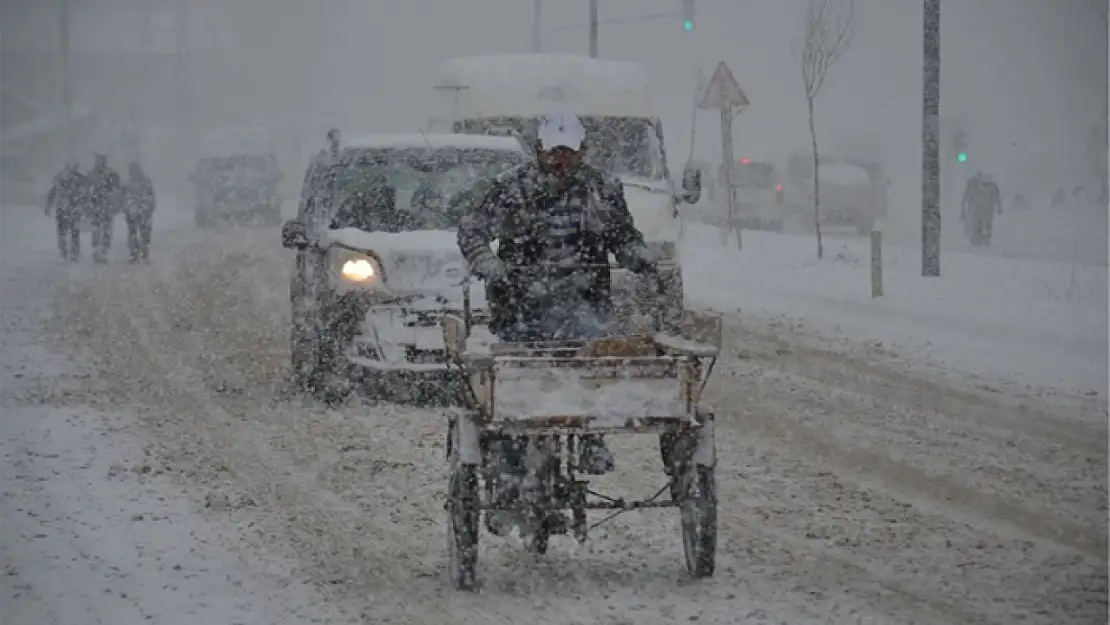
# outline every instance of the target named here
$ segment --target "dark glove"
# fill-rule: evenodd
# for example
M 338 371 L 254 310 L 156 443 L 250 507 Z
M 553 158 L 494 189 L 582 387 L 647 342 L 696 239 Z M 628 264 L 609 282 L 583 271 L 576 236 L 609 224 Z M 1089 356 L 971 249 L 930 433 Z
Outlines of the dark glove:
M 291 220 L 283 224 L 281 231 L 281 241 L 284 248 L 291 248 L 304 249 L 308 244 L 307 230 L 304 224 L 295 220 Z
M 646 246 L 640 246 L 633 250 L 629 255 L 627 265 L 630 270 L 636 273 L 643 273 L 654 272 L 659 264 L 663 259 L 663 253 Z
M 501 281 L 505 279 L 507 275 L 507 270 L 503 262 L 491 253 L 483 254 L 470 263 L 471 271 L 476 275 L 486 281 Z

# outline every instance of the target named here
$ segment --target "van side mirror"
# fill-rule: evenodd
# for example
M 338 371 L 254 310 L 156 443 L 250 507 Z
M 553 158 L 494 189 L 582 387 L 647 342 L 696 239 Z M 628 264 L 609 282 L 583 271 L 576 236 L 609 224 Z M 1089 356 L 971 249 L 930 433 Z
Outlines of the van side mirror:
M 702 172 L 699 168 L 689 165 L 684 168 L 682 180 L 682 186 L 684 194 L 683 200 L 690 204 L 696 204 L 700 199 L 702 191 Z
M 308 247 L 309 242 L 305 226 L 302 222 L 295 220 L 288 220 L 283 225 L 281 231 L 281 243 L 283 248 L 290 249 L 304 250 Z

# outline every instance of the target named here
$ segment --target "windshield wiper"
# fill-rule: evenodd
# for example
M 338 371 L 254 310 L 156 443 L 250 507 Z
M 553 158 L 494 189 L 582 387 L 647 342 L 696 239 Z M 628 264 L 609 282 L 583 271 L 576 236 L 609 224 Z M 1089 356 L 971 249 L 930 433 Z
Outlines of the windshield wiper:
M 624 186 L 631 187 L 659 194 L 668 195 L 671 193 L 665 189 L 648 185 L 642 183 L 626 181 L 622 181 Z

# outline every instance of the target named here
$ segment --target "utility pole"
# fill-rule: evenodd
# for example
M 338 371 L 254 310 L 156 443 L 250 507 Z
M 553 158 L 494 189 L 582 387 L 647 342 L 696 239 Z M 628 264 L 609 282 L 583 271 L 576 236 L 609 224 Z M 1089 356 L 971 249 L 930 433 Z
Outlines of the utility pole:
M 540 53 L 542 50 L 542 31 L 541 27 L 542 21 L 542 4 L 543 0 L 534 0 L 534 11 L 532 29 L 532 53 Z
M 589 50 L 590 58 L 596 59 L 598 56 L 598 0 L 589 0 Z
M 175 89 L 175 130 L 178 160 L 178 171 L 186 171 L 188 156 L 188 144 L 189 126 L 188 122 L 189 106 L 189 82 L 188 78 L 189 48 L 189 37 L 187 0 L 176 0 L 176 37 L 175 60 L 173 72 Z M 187 190 L 182 179 L 182 192 Z
M 141 161 L 141 134 L 138 129 L 140 117 L 140 101 L 143 94 L 133 92 L 128 120 L 123 133 L 123 149 L 128 160 Z M 152 23 L 155 0 L 146 0 L 143 9 L 143 23 L 141 35 L 141 53 L 143 60 L 142 69 L 144 73 L 152 67 L 150 59 L 152 52 Z
M 71 62 L 71 29 L 70 0 L 59 0 L 59 38 L 60 50 L 62 103 L 59 124 L 63 134 L 63 162 L 67 164 L 72 161 L 74 154 L 72 122 L 73 122 L 73 84 Z
M 724 178 L 728 215 L 728 228 L 735 233 L 739 251 L 743 249 L 743 241 L 740 227 L 736 223 L 736 198 L 735 191 L 732 181 L 733 161 L 734 157 L 732 125 L 733 117 L 731 104 L 722 104 L 720 112 L 720 118 L 722 142 L 722 161 L 724 165 Z M 727 241 L 728 230 L 725 234 L 725 241 Z
M 922 215 L 922 276 L 927 277 L 940 277 L 940 238 L 941 234 L 939 144 L 940 66 L 940 0 L 924 0 L 923 94 Z

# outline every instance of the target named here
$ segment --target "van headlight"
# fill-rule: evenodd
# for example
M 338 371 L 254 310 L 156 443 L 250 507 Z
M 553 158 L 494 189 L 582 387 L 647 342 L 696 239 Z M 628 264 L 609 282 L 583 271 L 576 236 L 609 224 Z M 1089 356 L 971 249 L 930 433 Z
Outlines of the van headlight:
M 360 258 L 346 260 L 341 268 L 341 274 L 344 279 L 359 283 L 365 283 L 377 277 L 377 273 L 372 261 L 368 258 Z
M 382 281 L 381 267 L 377 260 L 370 254 L 342 248 L 332 248 L 330 252 L 332 259 L 331 265 L 334 269 L 340 290 L 372 287 L 380 285 Z

